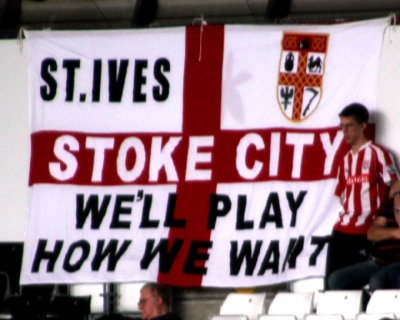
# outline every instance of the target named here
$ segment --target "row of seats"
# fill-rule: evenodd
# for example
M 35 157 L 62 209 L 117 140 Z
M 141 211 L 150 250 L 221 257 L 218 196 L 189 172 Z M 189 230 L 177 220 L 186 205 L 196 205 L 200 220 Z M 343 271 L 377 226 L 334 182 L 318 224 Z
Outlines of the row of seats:
M 143 283 L 101 284 L 82 284 L 63 286 L 24 286 L 20 288 L 18 281 L 22 256 L 23 243 L 0 243 L 0 252 L 9 259 L 0 259 L 0 320 L 7 319 L 15 313 L 22 315 L 21 319 L 28 320 L 25 315 L 40 315 L 34 319 L 58 319 L 57 315 L 75 312 L 72 318 L 76 320 L 81 319 L 85 320 L 88 316 L 97 318 L 102 315 L 121 314 L 137 319 L 140 315 L 137 304 L 140 294 L 140 289 Z M 239 320 L 318 320 L 321 315 L 326 320 L 376 320 L 384 317 L 392 319 L 400 318 L 400 291 L 391 291 L 387 290 L 374 292 L 365 308 L 363 301 L 363 291 L 357 291 L 323 291 L 323 277 L 296 280 L 291 282 L 287 292 L 277 293 L 267 309 L 266 306 L 266 293 L 246 294 L 229 294 L 222 305 L 218 316 L 213 317 L 213 320 L 221 320 L 227 317 Z
M 312 288 L 301 288 L 289 287 L 292 291 L 276 293 L 274 297 L 266 309 L 265 293 L 234 293 L 228 294 L 221 307 L 219 315 L 213 316 L 211 320 L 322 320 L 363 320 L 400 319 L 400 290 L 377 290 L 369 296 L 365 291 L 361 290 L 331 291 L 322 291 L 320 284 Z
M 75 284 L 66 286 L 46 285 L 39 285 L 21 286 L 20 292 L 16 293 L 6 293 L 0 303 L 0 320 L 13 319 L 34 320 L 63 320 L 65 319 L 84 320 L 117 315 L 127 319 L 140 319 L 140 313 L 137 302 L 140 300 L 140 290 L 144 283 L 139 282 L 137 283 L 109 284 Z M 5 274 L 0 272 L 0 279 L 4 278 Z M 2 285 L 8 283 L 1 281 Z
M 24 320 L 35 319 L 50 319 L 55 320 L 66 314 L 70 315 L 69 319 L 77 320 L 91 318 L 98 318 L 105 315 L 122 314 L 126 318 L 140 319 L 140 312 L 137 303 L 140 297 L 140 292 L 143 282 L 114 284 L 87 284 L 65 285 L 42 285 L 20 286 L 19 281 L 23 251 L 23 242 L 0 242 L 0 256 L 8 258 L 0 260 L 0 320 L 20 318 Z
M 104 314 L 117 313 L 134 316 L 134 317 L 139 316 L 140 312 L 138 305 L 138 302 L 140 298 L 140 290 L 144 283 L 140 282 L 135 282 L 131 283 L 111 284 L 78 284 L 70 285 L 70 296 L 80 297 L 91 296 L 90 311 L 91 314 Z
M 365 292 L 361 290 L 345 290 L 343 291 L 325 291 L 318 294 L 318 301 L 315 307 L 313 300 L 316 294 L 311 292 L 305 293 L 281 292 L 276 294 L 269 307 L 268 314 L 263 316 L 261 320 L 279 320 L 300 319 L 315 320 L 320 319 L 351 320 L 355 319 L 362 320 L 374 320 L 384 318 L 388 318 L 393 319 L 400 318 L 400 290 L 377 290 L 373 292 L 364 309 L 364 298 Z

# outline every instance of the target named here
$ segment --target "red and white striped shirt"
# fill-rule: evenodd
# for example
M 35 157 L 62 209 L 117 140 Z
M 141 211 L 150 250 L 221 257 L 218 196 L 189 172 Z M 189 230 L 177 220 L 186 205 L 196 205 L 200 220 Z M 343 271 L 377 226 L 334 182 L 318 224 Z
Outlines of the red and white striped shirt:
M 343 210 L 340 214 L 338 221 L 333 228 L 344 233 L 357 234 L 366 234 L 369 227 L 378 214 L 378 210 L 388 192 L 390 181 L 398 179 L 398 173 L 390 153 L 382 147 L 369 141 L 360 148 L 356 154 L 350 150 L 344 157 L 339 167 L 337 184 L 335 194 L 341 198 L 343 202 Z

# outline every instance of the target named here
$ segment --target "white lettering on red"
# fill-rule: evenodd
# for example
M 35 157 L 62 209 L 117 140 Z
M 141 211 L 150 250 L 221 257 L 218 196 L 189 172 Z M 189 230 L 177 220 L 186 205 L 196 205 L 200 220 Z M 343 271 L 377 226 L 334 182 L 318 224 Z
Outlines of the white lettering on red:
M 362 174 L 364 175 L 352 176 L 348 177 L 347 181 L 347 185 L 359 184 L 370 181 L 369 180 L 369 175 L 367 174 Z

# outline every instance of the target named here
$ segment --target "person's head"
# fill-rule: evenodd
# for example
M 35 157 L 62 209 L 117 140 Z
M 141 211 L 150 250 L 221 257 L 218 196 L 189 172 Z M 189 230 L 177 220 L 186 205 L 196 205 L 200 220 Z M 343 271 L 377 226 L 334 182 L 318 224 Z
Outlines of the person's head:
M 369 117 L 369 113 L 367 108 L 363 105 L 359 103 L 352 103 L 344 108 L 339 114 L 340 120 L 340 125 L 343 132 L 345 141 L 352 146 L 356 146 L 363 143 L 366 140 L 364 135 L 364 131 L 367 125 Z
M 168 288 L 164 285 L 157 283 L 150 282 L 145 284 L 141 289 L 139 304 L 139 308 L 141 312 L 141 316 L 143 320 L 151 319 L 155 317 L 160 316 L 168 312 L 170 303 L 169 298 L 169 292 Z

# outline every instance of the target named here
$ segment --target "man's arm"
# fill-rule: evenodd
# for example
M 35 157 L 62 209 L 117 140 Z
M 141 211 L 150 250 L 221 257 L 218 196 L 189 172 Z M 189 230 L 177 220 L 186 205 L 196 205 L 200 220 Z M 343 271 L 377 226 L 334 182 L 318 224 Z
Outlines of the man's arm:
M 400 228 L 398 227 L 386 227 L 387 220 L 384 216 L 380 216 L 375 219 L 375 220 L 369 229 L 367 234 L 368 240 L 373 241 L 380 241 L 394 239 L 400 239 Z

